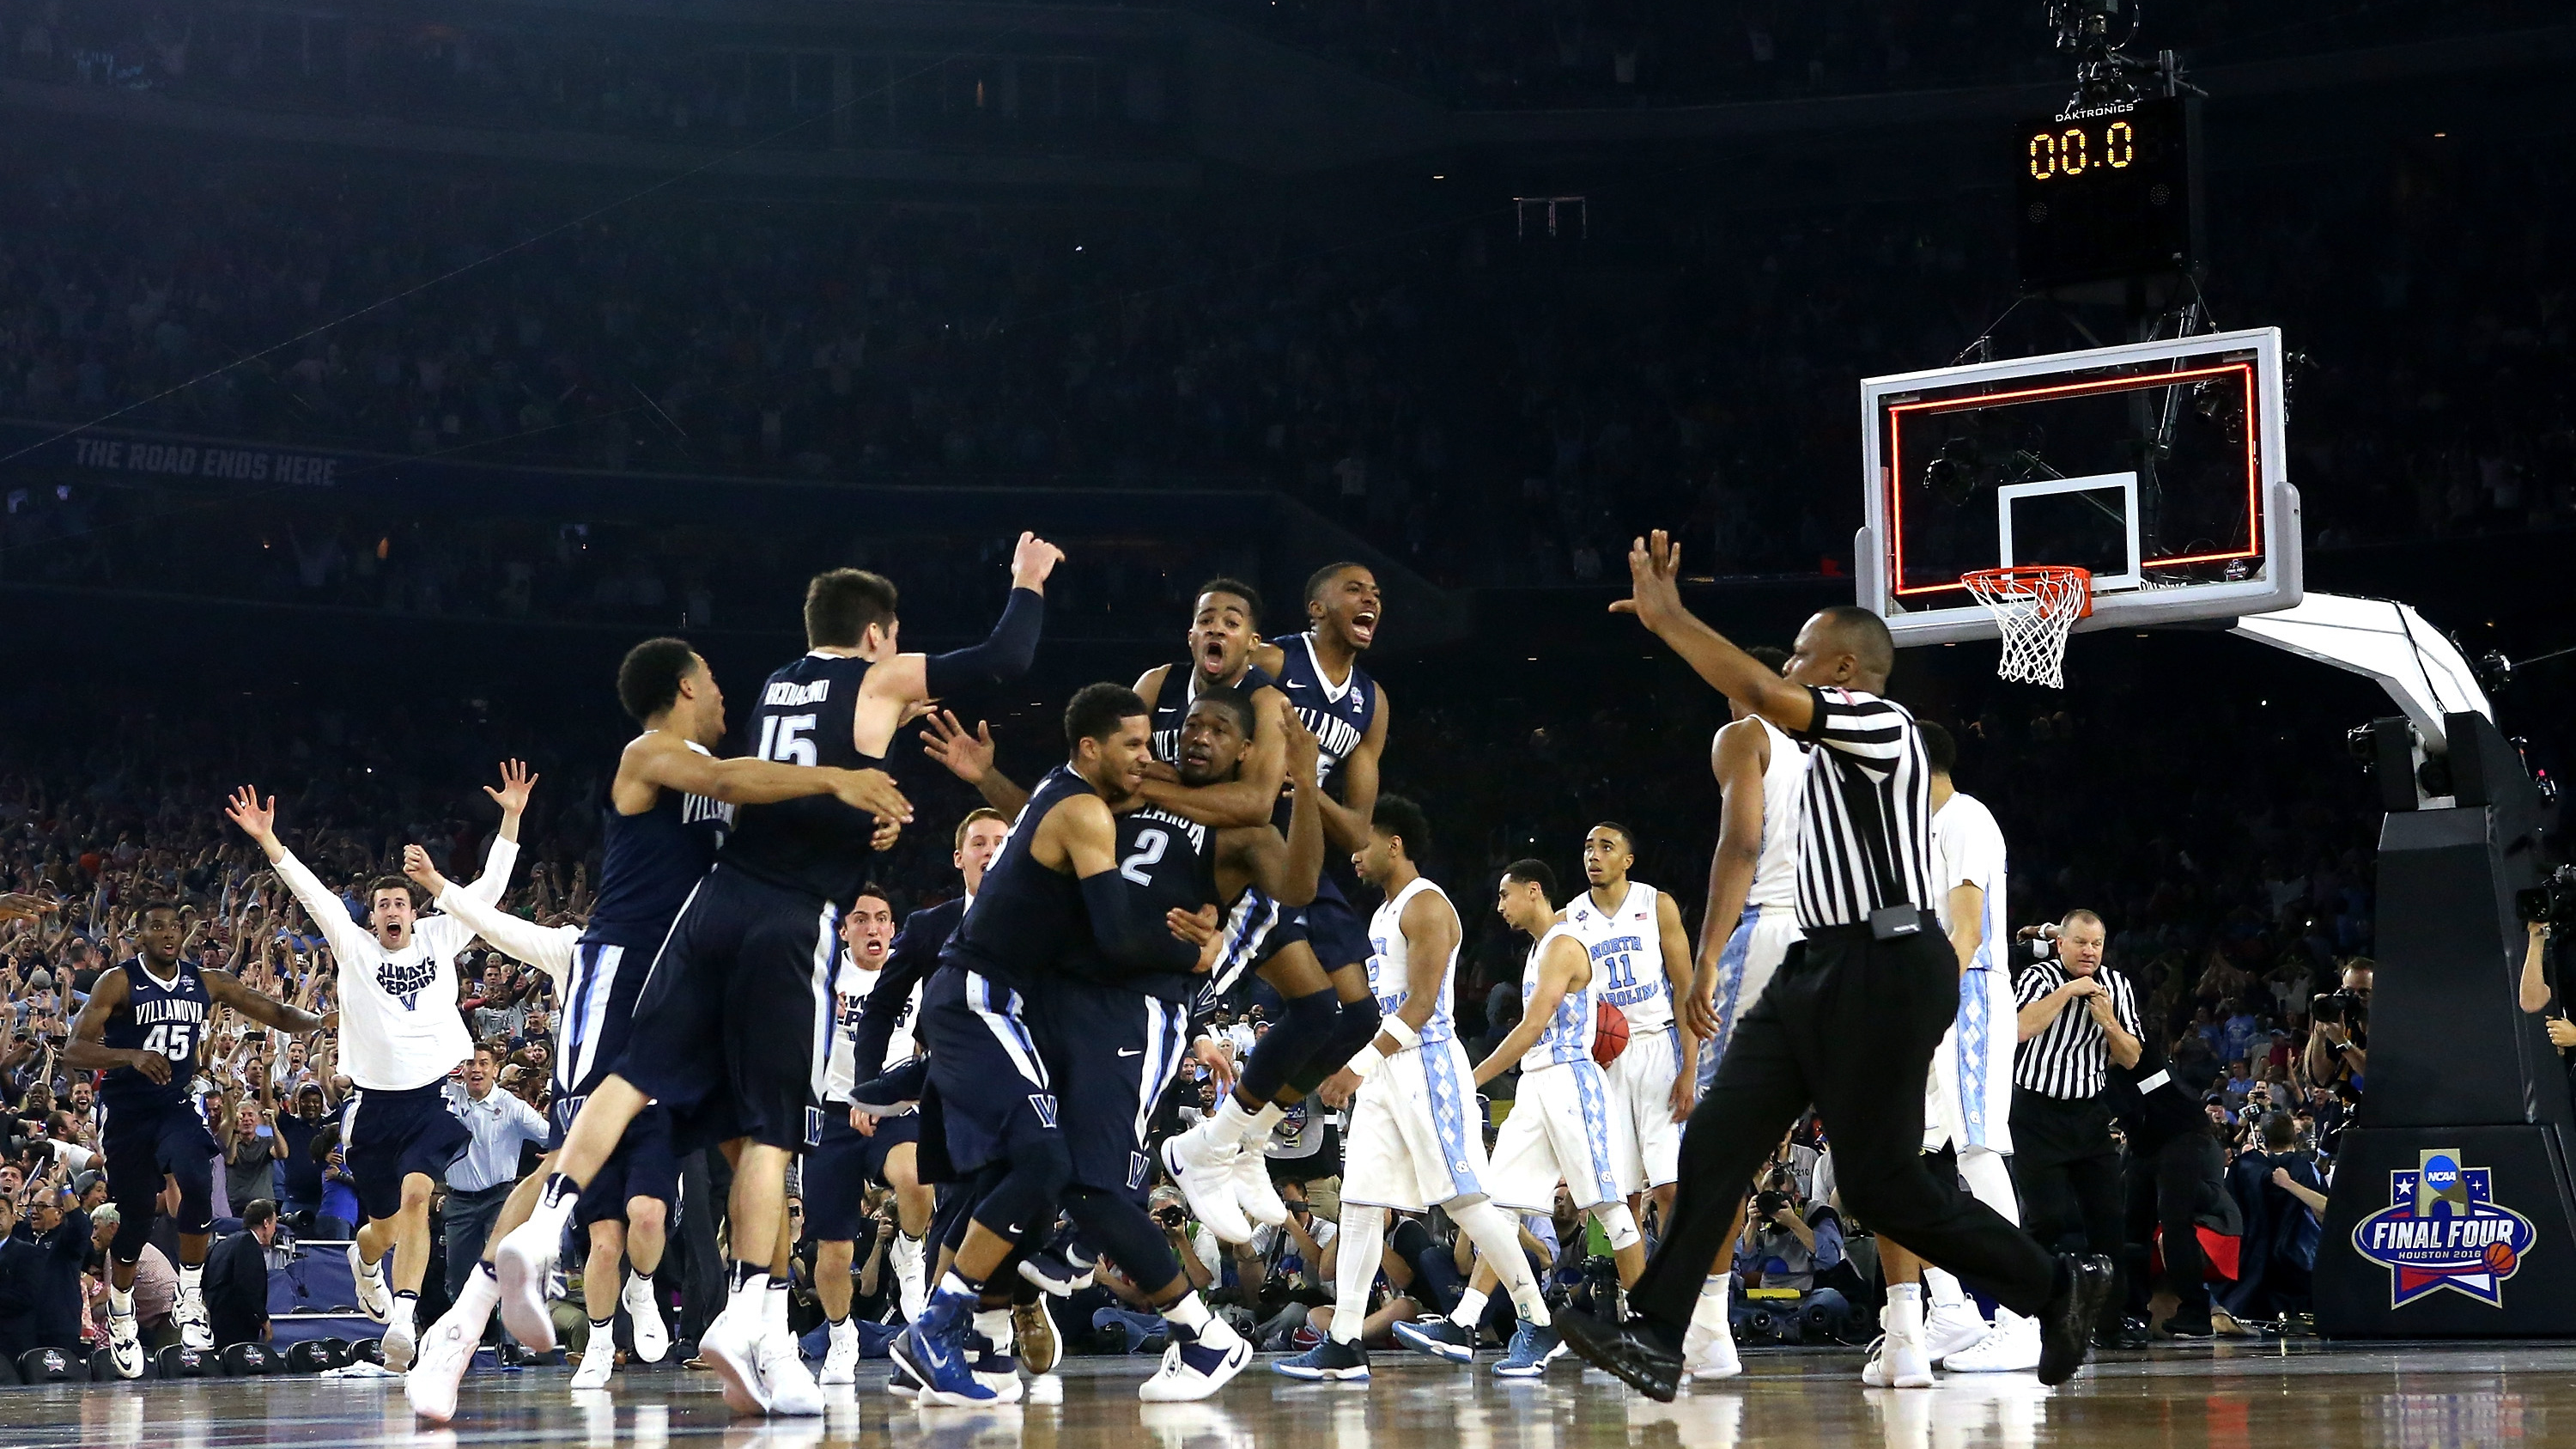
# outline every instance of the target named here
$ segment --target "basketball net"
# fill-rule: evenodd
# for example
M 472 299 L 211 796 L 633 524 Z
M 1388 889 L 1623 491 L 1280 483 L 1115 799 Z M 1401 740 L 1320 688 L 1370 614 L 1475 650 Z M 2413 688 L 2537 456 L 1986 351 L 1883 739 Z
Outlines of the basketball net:
M 2072 624 L 2090 613 L 2091 575 L 2087 569 L 2064 566 L 2018 566 L 1973 571 L 1961 576 L 1966 589 L 1996 618 L 2003 647 L 1997 675 L 2005 680 L 2063 688 L 2062 663 Z

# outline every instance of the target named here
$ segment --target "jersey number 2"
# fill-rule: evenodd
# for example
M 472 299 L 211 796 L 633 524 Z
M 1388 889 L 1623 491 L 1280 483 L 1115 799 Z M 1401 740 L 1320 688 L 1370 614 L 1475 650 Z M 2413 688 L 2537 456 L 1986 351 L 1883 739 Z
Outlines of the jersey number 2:
M 811 767 L 818 764 L 817 744 L 807 736 L 818 722 L 815 714 L 793 716 L 764 716 L 762 723 L 762 733 L 758 754 L 761 759 Z
M 1137 884 L 1149 886 L 1153 883 L 1149 869 L 1164 856 L 1169 844 L 1168 833 L 1159 829 L 1150 829 L 1140 833 L 1137 839 L 1137 848 L 1120 863 L 1119 874 Z

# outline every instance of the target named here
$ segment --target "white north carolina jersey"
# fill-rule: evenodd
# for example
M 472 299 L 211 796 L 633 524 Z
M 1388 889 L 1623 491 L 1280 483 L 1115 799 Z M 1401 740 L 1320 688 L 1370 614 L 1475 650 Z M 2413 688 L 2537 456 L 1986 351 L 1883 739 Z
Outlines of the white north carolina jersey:
M 1594 967 L 1592 987 L 1599 1000 L 1620 1008 L 1634 1037 L 1662 1030 L 1674 1020 L 1671 986 L 1663 961 L 1656 888 L 1631 880 L 1624 897 L 1614 908 L 1604 911 L 1588 890 L 1567 905 L 1563 927 L 1583 943 Z
M 402 1092 L 436 1083 L 472 1053 L 473 1041 L 460 1010 L 455 960 L 478 934 L 472 926 L 453 915 L 435 914 L 416 920 L 405 948 L 389 952 L 372 932 L 354 922 L 346 905 L 289 851 L 274 866 L 325 937 L 336 962 L 340 1013 L 340 1066 L 361 1090 Z M 494 836 L 480 877 L 461 889 L 483 904 L 496 904 L 504 892 L 517 855 L 516 843 Z
M 1366 966 L 1370 988 L 1384 1014 L 1392 1017 L 1405 1003 L 1409 996 L 1408 944 L 1400 926 L 1404 908 L 1417 895 L 1427 890 L 1448 904 L 1446 894 L 1426 877 L 1418 877 L 1374 911 L 1370 924 L 1371 954 Z M 1427 1044 L 1454 1040 L 1454 987 L 1458 950 L 1454 944 L 1442 971 L 1437 1005 L 1420 1030 L 1419 1043 Z
M 1770 759 L 1763 776 L 1763 826 L 1757 863 L 1746 905 L 1794 907 L 1796 900 L 1797 848 L 1800 802 L 1804 787 L 1806 750 L 1798 741 L 1767 720 L 1753 717 L 1768 736 Z
M 1949 891 L 1962 884 L 1974 884 L 1984 892 L 1981 944 L 1969 968 L 2008 972 L 2006 923 L 2007 847 L 1999 827 L 1989 809 L 1976 798 L 1963 792 L 1954 793 L 1932 819 L 1934 911 L 1945 934 L 1951 933 Z
M 1602 976 L 1596 964 L 1583 982 L 1568 987 L 1556 1009 L 1518 1065 L 1524 1073 L 1589 1060 L 1597 1025 L 1597 990 Z M 1582 946 L 1582 938 L 1567 925 L 1558 923 L 1545 933 L 1526 956 L 1521 993 L 1525 1008 L 1538 989 L 1544 954 L 1550 942 L 1563 938 Z

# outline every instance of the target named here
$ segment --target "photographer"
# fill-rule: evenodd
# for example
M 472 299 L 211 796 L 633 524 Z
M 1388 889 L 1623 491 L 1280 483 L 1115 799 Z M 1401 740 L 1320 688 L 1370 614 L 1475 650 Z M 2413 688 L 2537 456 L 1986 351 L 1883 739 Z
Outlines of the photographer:
M 2311 1005 L 2311 1027 L 2301 1069 L 2310 1083 L 2329 1089 L 2344 1084 L 2354 1096 L 2364 1090 L 2367 1065 L 2368 1010 L 2372 987 L 2373 963 L 2367 957 L 2356 957 L 2345 963 L 2340 990 L 2316 995 Z
M 1853 1311 L 1844 1293 L 1818 1281 L 1845 1264 L 1845 1244 L 1839 1216 L 1825 1203 L 1803 1201 L 1795 1169 L 1784 1163 L 1777 1163 L 1767 1172 L 1749 1210 L 1746 1232 L 1734 1261 L 1739 1281 L 1747 1288 L 1791 1289 L 1803 1294 L 1798 1319 L 1836 1339 L 1842 1338 Z M 1752 1325 L 1738 1324 L 1739 1332 L 1752 1333 Z

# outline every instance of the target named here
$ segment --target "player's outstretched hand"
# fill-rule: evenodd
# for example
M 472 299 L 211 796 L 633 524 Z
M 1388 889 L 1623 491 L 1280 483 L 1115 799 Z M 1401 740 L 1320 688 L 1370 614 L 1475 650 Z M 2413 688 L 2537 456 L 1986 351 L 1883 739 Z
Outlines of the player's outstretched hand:
M 59 902 L 36 895 L 12 892 L 0 894 L 0 921 L 33 918 L 58 911 Z
M 881 824 L 885 822 L 903 823 L 913 819 L 912 808 L 890 775 L 877 768 L 843 771 L 843 778 L 836 784 L 834 795 L 844 803 L 876 816 Z
M 437 869 L 425 849 L 417 844 L 406 844 L 403 854 L 402 868 L 404 876 L 420 886 L 434 901 L 449 883 Z
M 1659 631 L 1686 612 L 1678 592 L 1679 547 L 1664 530 L 1655 530 L 1647 537 L 1633 540 L 1628 559 L 1632 581 L 1632 597 L 1611 603 L 1610 612 L 1633 614 L 1651 630 Z
M 930 715 L 921 735 L 925 754 L 942 764 L 962 781 L 970 785 L 980 784 L 993 767 L 996 750 L 986 721 L 980 721 L 970 735 L 952 711 L 941 710 Z
M 246 785 L 239 788 L 228 798 L 225 811 L 227 817 L 254 840 L 264 843 L 272 838 L 275 813 L 275 797 L 269 797 L 264 803 L 254 787 Z
M 1012 580 L 1014 588 L 1028 588 L 1041 591 L 1052 570 L 1064 557 L 1062 550 L 1050 542 L 1036 537 L 1033 532 L 1023 532 L 1015 546 L 1012 562 Z
M 1199 948 L 1199 959 L 1195 970 L 1202 973 L 1210 971 L 1222 949 L 1222 934 L 1219 929 L 1222 918 L 1216 905 L 1206 905 L 1194 912 L 1175 907 L 1166 912 L 1167 926 L 1177 939 Z
M 538 778 L 523 762 L 513 759 L 501 763 L 502 788 L 497 790 L 487 786 L 484 792 L 507 814 L 523 814 Z
M 1672 1120 L 1676 1123 L 1687 1123 L 1695 1105 L 1697 1084 L 1695 1071 L 1687 1074 L 1677 1074 L 1669 1095 Z

